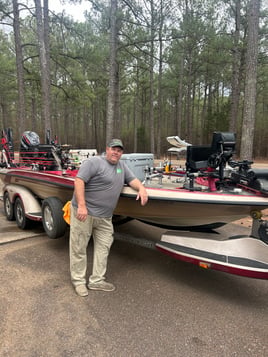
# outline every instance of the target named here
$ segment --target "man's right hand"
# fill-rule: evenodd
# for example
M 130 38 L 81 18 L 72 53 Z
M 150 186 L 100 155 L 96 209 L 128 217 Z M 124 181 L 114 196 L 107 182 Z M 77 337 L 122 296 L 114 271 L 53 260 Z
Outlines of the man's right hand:
M 88 214 L 86 206 L 79 207 L 78 205 L 76 216 L 76 218 L 80 221 L 84 222 L 86 219 Z

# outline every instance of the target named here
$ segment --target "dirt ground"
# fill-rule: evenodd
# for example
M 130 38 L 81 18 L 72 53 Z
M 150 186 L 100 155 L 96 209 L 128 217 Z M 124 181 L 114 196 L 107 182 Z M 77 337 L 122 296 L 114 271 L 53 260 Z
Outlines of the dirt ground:
M 132 244 L 123 240 L 115 240 L 110 254 L 107 275 L 107 279 L 116 285 L 116 290 L 111 293 L 90 291 L 88 297 L 83 298 L 76 296 L 69 277 L 68 236 L 55 240 L 50 239 L 38 228 L 21 232 L 14 222 L 7 222 L 3 215 L 3 206 L 0 201 L 0 313 L 0 356 L 6 357 L 163 357 L 185 356 L 190 357 L 263 357 L 268 355 L 267 335 L 268 313 L 268 281 L 241 277 L 206 269 L 173 259 L 154 250 Z M 120 231 L 141 237 L 150 235 L 156 239 L 162 232 L 155 227 L 148 227 L 140 222 L 132 221 L 120 227 Z M 88 275 L 91 271 L 93 252 L 91 243 L 88 250 Z M 5 238 L 14 240 L 4 243 Z

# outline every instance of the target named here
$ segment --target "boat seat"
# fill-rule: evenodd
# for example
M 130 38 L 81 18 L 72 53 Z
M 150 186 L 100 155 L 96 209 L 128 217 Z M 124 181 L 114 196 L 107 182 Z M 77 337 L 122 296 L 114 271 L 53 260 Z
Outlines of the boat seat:
M 212 150 L 211 146 L 188 146 L 187 149 L 186 168 L 188 172 L 196 172 L 203 169 L 203 170 L 207 168 L 208 166 L 208 160 L 211 154 L 212 154 Z
M 220 153 L 229 152 L 233 154 L 235 152 L 236 138 L 235 133 L 231 132 L 214 132 L 213 134 L 211 148 L 212 146 L 212 151 L 215 153 Z
M 188 146 L 187 149 L 186 164 L 186 168 L 189 180 L 189 190 L 195 190 L 194 183 L 194 173 L 198 173 L 200 170 L 202 175 L 206 175 L 208 177 L 210 190 L 213 191 L 216 189 L 216 180 L 217 182 L 217 188 L 224 184 L 224 169 L 227 163 L 231 159 L 235 149 L 236 140 L 235 139 L 235 134 L 230 132 L 213 132 L 212 142 L 210 146 Z
M 210 146 L 187 146 L 187 152 L 186 165 L 188 172 L 195 172 L 209 167 L 215 169 L 218 167 L 222 168 L 230 159 L 235 151 L 236 139 L 234 133 L 230 132 L 213 132 L 212 142 Z

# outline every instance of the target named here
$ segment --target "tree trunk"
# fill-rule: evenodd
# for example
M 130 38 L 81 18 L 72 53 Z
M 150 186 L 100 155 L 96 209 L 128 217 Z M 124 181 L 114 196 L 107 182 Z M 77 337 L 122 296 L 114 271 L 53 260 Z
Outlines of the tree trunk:
M 139 66 L 137 61 L 136 70 L 136 83 L 137 83 L 135 91 L 134 102 L 133 100 L 134 106 L 134 110 L 133 108 L 134 116 L 134 145 L 133 143 L 134 148 L 134 152 L 137 152 L 138 146 L 138 139 L 137 135 L 138 129 L 138 119 L 139 115 L 138 108 L 139 99 L 138 101 L 140 89 L 139 72 Z
M 162 123 L 164 115 L 163 114 L 163 104 L 162 91 L 163 63 L 163 37 L 162 39 L 163 31 L 163 1 L 161 0 L 160 3 L 160 13 L 159 40 L 159 64 L 158 85 L 158 110 L 157 131 L 157 149 L 156 147 L 157 158 L 160 159 L 161 151 L 161 139 Z
M 154 5 L 153 0 L 151 0 L 150 3 L 151 18 L 150 39 L 150 66 L 149 70 L 150 74 L 150 109 L 149 113 L 150 121 L 150 149 L 151 153 L 155 153 L 155 143 L 154 112 L 154 38 L 155 34 L 154 13 Z
M 180 69 L 178 83 L 178 98 L 177 105 L 178 109 L 177 109 L 176 128 L 176 135 L 181 136 L 182 134 L 182 128 L 183 108 L 183 87 L 184 67 L 184 54 L 181 55 L 180 64 Z
M 44 129 L 44 137 L 46 141 L 46 135 L 48 130 L 52 136 L 51 128 L 50 107 L 50 75 L 49 54 L 48 31 L 48 15 L 47 17 L 48 9 L 48 0 L 44 0 L 44 16 L 42 16 L 41 0 L 35 0 L 36 14 L 37 28 L 39 51 L 39 57 L 41 76 L 41 81 L 42 103 L 42 118 L 45 124 Z
M 19 9 L 17 0 L 13 0 L 13 6 L 14 18 L 13 23 L 15 43 L 16 59 L 17 78 L 18 94 L 18 129 L 19 137 L 21 137 L 22 133 L 26 130 L 25 125 L 26 114 L 25 103 L 25 90 L 24 79 L 23 58 L 21 41 L 20 28 Z
M 235 26 L 236 28 L 233 36 L 234 40 L 233 53 L 232 76 L 232 82 L 231 89 L 232 87 L 231 98 L 231 105 L 229 119 L 229 129 L 232 133 L 236 131 L 239 106 L 240 94 L 240 71 L 241 55 L 239 47 L 241 16 L 240 12 L 241 10 L 241 0 L 235 0 Z
M 187 91 L 186 102 L 186 115 L 185 113 L 186 121 L 186 141 L 190 142 L 191 143 L 193 139 L 193 125 L 191 109 L 191 101 L 193 81 L 192 70 L 192 55 L 190 52 L 188 60 L 187 77 L 187 86 L 186 93 Z
M 117 26 L 117 0 L 111 0 L 110 7 L 110 21 L 111 25 L 110 34 L 110 60 L 109 79 L 108 100 L 107 107 L 106 130 L 106 142 L 108 142 L 113 138 L 114 134 L 115 112 L 118 112 L 118 110 L 115 110 L 115 102 L 118 97 L 116 94 L 116 89 L 120 86 L 117 83 L 117 75 L 118 71 L 117 60 L 118 33 Z
M 253 156 L 254 129 L 255 125 L 256 94 L 257 72 L 258 43 L 258 36 L 259 14 L 259 0 L 249 0 L 248 19 L 248 38 L 247 42 L 246 65 L 245 93 L 244 106 L 243 116 L 242 133 L 241 140 L 240 159 L 247 159 L 251 160 Z

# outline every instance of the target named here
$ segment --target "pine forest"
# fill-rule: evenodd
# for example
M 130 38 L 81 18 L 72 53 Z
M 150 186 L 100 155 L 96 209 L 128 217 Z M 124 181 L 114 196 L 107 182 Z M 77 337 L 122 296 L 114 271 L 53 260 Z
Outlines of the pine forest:
M 60 143 L 70 145 L 74 148 L 95 148 L 100 152 L 105 150 L 106 142 L 113 137 L 120 137 L 126 145 L 126 152 L 153 153 L 158 157 L 164 156 L 169 146 L 165 137 L 175 135 L 195 145 L 210 144 L 213 131 L 230 131 L 236 133 L 237 143 L 236 153 L 241 157 L 268 159 L 268 3 L 264 0 L 88 0 L 91 9 L 86 11 L 82 20 L 76 21 L 66 10 L 69 3 L 79 3 L 79 1 L 62 1 L 62 12 L 55 12 L 50 9 L 50 0 L 0 0 L 0 129 L 12 127 L 16 146 L 22 133 L 26 130 L 38 132 L 43 142 L 47 131 L 58 138 Z

